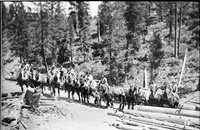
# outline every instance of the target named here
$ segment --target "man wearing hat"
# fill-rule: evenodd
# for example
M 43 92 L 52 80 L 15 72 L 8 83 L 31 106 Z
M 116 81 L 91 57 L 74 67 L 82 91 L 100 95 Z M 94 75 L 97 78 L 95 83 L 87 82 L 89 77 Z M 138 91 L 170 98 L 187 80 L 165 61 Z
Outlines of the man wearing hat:
M 105 76 L 105 73 L 103 73 L 102 76 L 102 80 L 101 80 L 99 85 L 103 88 L 105 89 L 103 90 L 107 90 L 105 88 L 109 87 L 108 86 L 107 79 Z M 103 91 L 103 93 L 104 93 L 104 92 Z
M 178 89 L 177 91 L 178 87 L 177 89 L 178 86 L 176 82 L 174 81 L 172 81 L 172 85 L 171 89 L 173 93 L 177 93 Z
M 174 96 L 175 97 L 178 99 L 179 99 L 179 95 L 177 94 L 178 90 L 178 87 L 177 82 L 173 81 L 172 80 L 172 84 L 171 89 L 172 93 Z

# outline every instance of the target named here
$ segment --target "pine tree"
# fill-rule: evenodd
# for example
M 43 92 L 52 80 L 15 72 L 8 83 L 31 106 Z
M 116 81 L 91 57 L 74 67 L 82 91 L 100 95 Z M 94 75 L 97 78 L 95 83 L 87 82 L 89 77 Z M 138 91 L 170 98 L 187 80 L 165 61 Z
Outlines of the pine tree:
M 164 51 L 162 49 L 163 43 L 162 45 L 161 38 L 159 32 L 154 32 L 153 39 L 151 43 L 149 48 L 150 50 L 149 60 L 150 62 L 151 75 L 150 84 L 152 84 L 157 74 L 155 73 L 157 72 L 154 72 L 160 65 L 162 59 L 164 55 Z
M 10 48 L 13 53 L 13 55 L 19 56 L 20 58 L 20 62 L 24 62 L 29 54 L 29 48 L 27 47 L 28 45 L 29 39 L 28 35 L 27 30 L 28 25 L 26 19 L 26 15 L 23 3 L 21 2 L 14 2 L 14 3 L 10 5 L 9 13 L 10 19 L 11 22 L 7 25 L 6 29 L 8 29 L 7 37 L 12 37 L 8 40 L 11 42 L 11 48 Z
M 143 9 L 146 7 L 146 3 L 138 2 L 126 2 L 127 8 L 125 14 L 124 12 L 125 21 L 126 19 L 126 24 L 128 31 L 126 38 L 127 38 L 127 48 L 126 46 L 127 51 L 126 56 L 126 60 L 128 59 L 128 55 L 129 45 L 132 45 L 132 49 L 130 53 L 133 54 L 135 54 L 138 50 L 139 52 L 140 44 L 138 41 L 138 37 L 146 28 L 146 20 L 145 22 L 146 11 Z M 126 68 L 126 72 L 127 74 L 127 70 Z

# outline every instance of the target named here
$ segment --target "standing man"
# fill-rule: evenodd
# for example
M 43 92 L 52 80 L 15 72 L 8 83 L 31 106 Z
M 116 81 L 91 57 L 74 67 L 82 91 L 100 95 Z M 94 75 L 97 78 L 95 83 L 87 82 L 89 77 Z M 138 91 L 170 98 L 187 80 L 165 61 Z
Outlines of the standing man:
M 171 89 L 173 93 L 177 93 L 178 89 L 178 84 L 174 81 L 172 81 L 172 85 Z
M 102 75 L 102 81 L 101 79 L 99 86 L 100 84 L 101 89 L 102 87 L 103 89 L 102 93 L 106 93 L 106 89 L 107 91 L 109 88 L 107 87 L 109 87 L 107 81 L 107 77 L 106 79 L 104 72 Z M 107 88 L 108 88 L 108 89 L 107 89 Z

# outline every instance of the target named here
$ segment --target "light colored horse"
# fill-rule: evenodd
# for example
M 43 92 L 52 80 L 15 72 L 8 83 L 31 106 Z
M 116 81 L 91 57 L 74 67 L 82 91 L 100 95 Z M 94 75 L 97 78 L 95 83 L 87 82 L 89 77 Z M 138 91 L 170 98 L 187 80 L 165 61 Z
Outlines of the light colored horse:
M 148 105 L 149 103 L 149 98 L 151 94 L 151 91 L 148 89 L 142 88 L 138 88 L 138 90 L 136 96 L 136 104 L 141 104 Z

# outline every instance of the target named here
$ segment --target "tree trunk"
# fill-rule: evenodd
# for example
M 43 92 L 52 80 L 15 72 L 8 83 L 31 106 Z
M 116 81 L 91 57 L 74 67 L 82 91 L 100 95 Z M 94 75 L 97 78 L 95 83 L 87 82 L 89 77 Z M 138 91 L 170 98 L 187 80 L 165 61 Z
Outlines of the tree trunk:
M 197 91 L 200 91 L 200 77 L 199 75 L 199 79 L 197 87 Z
M 127 69 L 128 59 L 128 55 L 129 51 L 128 53 L 129 46 L 129 42 L 131 38 L 130 34 L 127 34 L 126 38 L 127 42 L 126 51 L 125 55 L 126 59 L 125 60 L 126 64 L 124 68 L 125 72 L 125 83 L 127 83 L 127 79 L 128 79 L 127 75 L 128 71 Z
M 195 8 L 195 2 L 193 1 L 192 7 L 193 5 L 193 11 Z
M 40 8 L 41 22 L 41 43 L 42 41 L 41 46 L 41 51 L 43 59 L 43 64 L 45 67 L 47 73 L 48 71 L 47 64 L 45 56 L 44 47 L 44 40 L 43 27 L 43 21 L 42 8 L 42 4 L 40 1 Z
M 73 62 L 73 54 L 72 49 L 73 35 L 73 25 L 72 16 L 70 16 L 70 45 L 71 59 L 71 65 Z
M 180 12 L 179 16 L 180 14 L 179 23 L 179 30 L 178 43 L 178 48 L 177 46 L 178 52 L 177 51 L 179 57 L 180 49 L 180 45 L 181 33 L 182 19 L 182 0 L 181 3 L 179 4 L 181 4 L 180 8 Z
M 78 13 L 78 8 L 76 6 L 76 34 L 78 34 L 79 30 L 79 26 Z
M 181 109 L 183 110 L 172 108 L 157 107 L 149 106 L 135 106 L 134 109 L 135 107 L 138 111 L 153 112 L 162 113 L 176 115 L 185 116 L 189 117 L 200 118 L 199 112 L 198 111 L 186 110 Z
M 22 63 L 22 59 L 21 52 L 20 53 L 20 63 Z
M 175 42 L 174 47 L 174 57 L 177 58 L 177 2 L 175 2 L 175 28 L 174 29 L 175 33 L 175 37 L 174 42 Z
M 97 18 L 97 30 L 98 38 L 98 42 L 100 42 L 100 19 L 98 15 Z
M 149 17 L 151 13 L 151 3 L 149 1 Z
M 173 15 L 172 7 L 172 3 L 170 3 L 169 18 L 170 16 L 169 21 L 169 44 L 172 38 L 172 23 L 173 19 L 172 15 Z
M 151 62 L 151 65 L 150 65 L 150 85 L 152 85 L 153 81 L 154 74 L 153 73 L 154 73 L 154 69 L 153 68 L 154 68 Z M 152 62 L 152 61 L 151 61 Z
M 162 10 L 162 7 L 161 10 L 161 22 L 163 22 Z
M 159 5 L 160 3 L 159 8 L 160 6 L 159 10 L 160 8 L 160 17 L 161 23 L 163 21 L 162 10 L 162 3 L 160 1 Z

